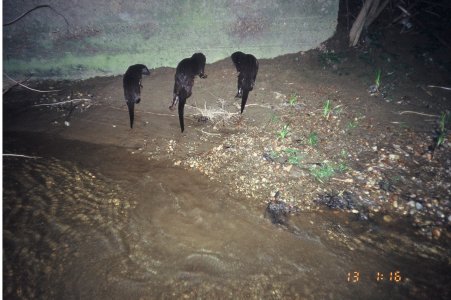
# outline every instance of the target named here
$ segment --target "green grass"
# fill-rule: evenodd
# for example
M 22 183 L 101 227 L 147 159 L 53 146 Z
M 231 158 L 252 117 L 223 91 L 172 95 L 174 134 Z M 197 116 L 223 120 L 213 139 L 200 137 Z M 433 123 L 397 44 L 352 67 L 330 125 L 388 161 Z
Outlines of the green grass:
M 297 93 L 293 93 L 295 94 L 291 94 L 290 98 L 288 100 L 290 106 L 295 106 L 298 102 L 298 97 Z
M 340 152 L 340 156 L 343 158 L 347 158 L 348 156 L 348 152 L 344 149 L 343 148 Z
M 439 120 L 439 136 L 438 134 L 437 140 L 436 147 L 438 147 L 443 144 L 446 138 L 446 125 L 448 121 L 448 114 L 444 112 L 442 112 L 442 113 Z
M 294 165 L 300 165 L 301 161 L 303 158 L 303 156 L 299 155 L 300 150 L 291 148 L 287 148 L 283 151 L 289 155 L 288 158 L 288 163 Z
M 310 172 L 313 177 L 317 180 L 323 183 L 328 180 L 335 174 L 335 170 L 333 166 L 330 164 L 323 164 L 320 166 L 316 165 L 310 168 Z
M 307 139 L 308 144 L 313 147 L 314 145 L 315 147 L 318 143 L 318 136 L 316 132 L 311 132 L 313 133 L 310 133 Z
M 332 111 L 331 104 L 330 100 L 326 100 L 326 101 L 323 106 L 323 116 L 327 119 L 329 118 L 330 114 Z
M 271 114 L 270 122 L 273 123 L 277 123 L 279 120 L 280 119 L 279 116 L 278 116 L 274 113 Z
M 289 126 L 287 123 L 286 126 L 285 124 L 281 130 L 280 130 L 278 134 L 278 138 L 283 140 L 288 136 L 289 130 Z
M 379 68 L 376 73 L 375 84 L 377 88 L 378 89 L 379 89 L 381 81 L 381 71 Z
M 352 129 L 357 127 L 358 125 L 358 121 L 356 120 L 352 120 L 354 121 L 350 121 L 346 126 L 347 129 Z
M 274 160 L 280 157 L 280 154 L 276 151 L 272 151 L 269 153 L 269 157 L 270 156 L 272 160 Z
M 342 162 L 338 163 L 334 170 L 340 173 L 345 173 L 348 169 L 347 165 L 345 163 Z
M 310 168 L 310 172 L 311 174 L 314 178 L 322 183 L 329 180 L 336 173 L 344 173 L 349 169 L 345 163 L 341 162 L 337 164 L 329 163 L 324 163 L 319 166 L 315 165 Z

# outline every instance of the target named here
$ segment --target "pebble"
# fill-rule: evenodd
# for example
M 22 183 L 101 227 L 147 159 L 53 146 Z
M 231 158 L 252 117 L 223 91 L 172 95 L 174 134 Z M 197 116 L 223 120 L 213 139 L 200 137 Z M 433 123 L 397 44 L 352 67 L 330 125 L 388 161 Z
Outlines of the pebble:
M 436 228 L 432 229 L 432 235 L 435 239 L 439 239 L 441 235 L 441 229 L 439 228 Z
M 423 205 L 421 203 L 417 202 L 415 203 L 415 207 L 417 210 L 421 210 L 423 207 Z
M 285 166 L 283 167 L 284 171 L 290 172 L 292 167 L 292 165 L 287 165 L 289 166 Z
M 443 220 L 445 218 L 445 214 L 443 212 L 439 211 L 436 212 L 438 213 L 436 213 L 438 217 L 442 218 Z
M 389 154 L 389 159 L 392 160 L 399 160 L 400 156 L 396 154 Z
M 388 223 L 392 222 L 393 219 L 392 218 L 390 215 L 384 215 L 383 220 Z

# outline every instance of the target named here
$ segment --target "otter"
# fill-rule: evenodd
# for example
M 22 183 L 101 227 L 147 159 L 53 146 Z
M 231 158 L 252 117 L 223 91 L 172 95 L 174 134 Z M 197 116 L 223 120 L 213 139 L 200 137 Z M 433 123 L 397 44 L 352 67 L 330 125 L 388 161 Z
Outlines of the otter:
M 197 75 L 203 79 L 208 77 L 204 72 L 206 60 L 206 57 L 201 53 L 195 53 L 190 58 L 186 58 L 181 61 L 177 66 L 176 70 L 172 104 L 169 108 L 170 110 L 174 110 L 177 103 L 178 103 L 178 111 L 180 127 L 182 134 L 184 131 L 184 108 L 186 101 L 192 94 L 192 88 L 194 83 L 194 79 Z
M 139 103 L 141 99 L 141 88 L 143 87 L 141 83 L 142 75 L 150 75 L 150 71 L 145 65 L 141 64 L 136 64 L 129 67 L 124 75 L 123 80 L 123 86 L 125 99 L 128 107 L 130 122 L 130 127 L 133 128 L 134 116 L 134 105 Z
M 243 113 L 248 97 L 250 91 L 252 91 L 254 86 L 258 71 L 259 66 L 258 61 L 253 55 L 237 51 L 230 56 L 235 66 L 238 73 L 238 91 L 235 97 L 242 99 L 241 106 L 241 114 Z

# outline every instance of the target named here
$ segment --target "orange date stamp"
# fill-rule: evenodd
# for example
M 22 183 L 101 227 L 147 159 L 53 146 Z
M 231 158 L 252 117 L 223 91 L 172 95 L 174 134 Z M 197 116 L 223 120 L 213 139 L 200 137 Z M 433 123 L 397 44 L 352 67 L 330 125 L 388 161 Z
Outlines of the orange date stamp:
M 356 283 L 360 282 L 363 278 L 369 278 L 378 282 L 384 282 L 401 283 L 403 279 L 401 272 L 397 270 L 398 271 L 384 272 L 376 272 L 372 274 L 369 274 L 369 276 L 363 276 L 360 272 L 356 271 L 348 272 L 347 275 L 347 282 L 350 283 Z

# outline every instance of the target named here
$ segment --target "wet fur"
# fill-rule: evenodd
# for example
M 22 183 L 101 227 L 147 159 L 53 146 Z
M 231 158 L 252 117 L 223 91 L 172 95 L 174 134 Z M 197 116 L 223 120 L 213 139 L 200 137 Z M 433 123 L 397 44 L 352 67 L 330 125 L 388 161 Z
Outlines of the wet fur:
M 237 87 L 238 91 L 236 97 L 242 99 L 241 106 L 241 113 L 243 113 L 248 97 L 250 91 L 252 91 L 254 86 L 258 71 L 259 66 L 258 61 L 254 56 L 250 54 L 246 54 L 239 51 L 232 54 L 231 58 L 235 66 L 238 73 L 238 82 Z
M 142 86 L 141 82 L 142 78 L 142 75 L 150 75 L 150 71 L 145 65 L 141 64 L 137 64 L 129 67 L 124 75 L 123 80 L 123 86 L 125 99 L 128 107 L 130 122 L 130 127 L 133 128 L 134 116 L 134 105 L 139 103 L 141 99 L 141 95 L 140 94 Z
M 205 56 L 201 53 L 194 53 L 191 58 L 186 58 L 181 61 L 178 65 L 176 69 L 175 80 L 173 94 L 173 100 L 171 105 L 169 108 L 174 111 L 175 106 L 178 102 L 178 111 L 180 127 L 182 132 L 184 132 L 184 108 L 186 101 L 192 94 L 192 88 L 194 83 L 194 79 L 197 75 L 201 78 L 207 78 L 207 75 L 205 73 L 205 66 L 206 60 Z

